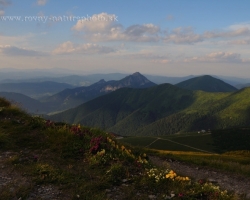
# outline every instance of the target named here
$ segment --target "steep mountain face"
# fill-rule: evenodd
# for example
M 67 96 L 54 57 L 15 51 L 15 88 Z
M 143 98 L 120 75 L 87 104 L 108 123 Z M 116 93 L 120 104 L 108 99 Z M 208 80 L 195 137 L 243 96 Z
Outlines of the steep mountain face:
M 74 108 L 56 115 L 51 116 L 51 120 L 64 121 L 71 123 L 80 123 L 84 125 L 97 127 L 123 135 L 158 135 L 171 134 L 186 131 L 195 131 L 205 129 L 220 129 L 236 127 L 249 126 L 250 116 L 250 99 L 248 98 L 250 94 L 250 88 L 246 88 L 242 90 L 231 93 L 211 93 L 200 91 L 185 90 L 169 84 L 164 84 L 144 89 L 134 89 L 124 88 L 103 96 L 97 98 Z
M 228 84 L 221 80 L 208 75 L 203 76 L 197 77 L 196 77 L 182 82 L 175 85 L 181 88 L 192 90 L 200 90 L 208 92 L 230 92 L 237 91 L 237 88 L 234 87 Z
M 55 110 L 63 110 L 67 109 L 72 108 L 102 95 L 104 95 L 121 88 L 127 87 L 132 88 L 145 88 L 154 86 L 157 85 L 150 81 L 142 75 L 141 74 L 137 72 L 118 81 L 109 81 L 107 82 L 103 79 L 96 83 L 90 86 L 86 87 L 79 87 L 72 89 L 68 89 L 63 91 L 44 100 L 44 102 L 50 103 L 51 105 L 55 107 Z

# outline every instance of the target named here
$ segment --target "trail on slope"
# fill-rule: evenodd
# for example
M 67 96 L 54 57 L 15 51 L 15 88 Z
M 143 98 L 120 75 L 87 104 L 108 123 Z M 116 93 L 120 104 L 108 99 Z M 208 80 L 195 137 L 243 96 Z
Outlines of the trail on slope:
M 218 185 L 223 189 L 228 191 L 232 191 L 237 194 L 241 195 L 244 194 L 250 199 L 250 178 L 247 178 L 243 176 L 231 173 L 221 171 L 217 169 L 202 167 L 184 163 L 182 162 L 163 159 L 155 156 L 149 156 L 150 159 L 153 164 L 157 166 L 164 167 L 168 166 L 178 174 L 182 175 L 187 176 L 195 180 L 198 180 L 205 179 L 211 182 L 216 185 Z
M 148 145 L 144 147 L 148 148 L 154 143 L 159 140 L 163 140 L 171 142 L 179 145 L 187 147 L 193 149 L 203 152 L 212 154 L 216 154 L 213 152 L 211 152 L 197 148 L 187 145 L 177 142 L 173 141 L 169 139 L 165 139 L 158 137 L 157 136 L 156 140 L 155 140 Z

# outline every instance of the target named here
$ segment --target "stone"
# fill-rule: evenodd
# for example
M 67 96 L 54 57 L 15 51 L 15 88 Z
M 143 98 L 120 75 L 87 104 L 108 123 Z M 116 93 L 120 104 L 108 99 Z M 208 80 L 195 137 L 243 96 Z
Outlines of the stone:
M 154 195 L 149 195 L 148 198 L 151 199 L 156 199 L 156 196 Z
M 218 181 L 214 179 L 209 178 L 208 181 L 212 183 L 217 183 Z

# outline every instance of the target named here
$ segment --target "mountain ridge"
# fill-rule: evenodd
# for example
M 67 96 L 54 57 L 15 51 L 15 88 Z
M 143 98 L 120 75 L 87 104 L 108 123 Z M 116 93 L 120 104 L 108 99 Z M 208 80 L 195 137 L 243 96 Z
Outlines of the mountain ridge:
M 177 86 L 185 89 L 196 90 L 200 90 L 208 92 L 232 92 L 237 91 L 237 88 L 233 87 L 232 85 L 228 84 L 221 80 L 213 77 L 209 75 L 205 75 L 203 76 L 195 77 L 179 83 L 175 85 Z
M 134 74 L 127 76 L 124 78 L 118 81 L 110 80 L 112 81 L 106 81 L 102 79 L 96 83 L 92 84 L 91 86 L 87 86 L 79 87 L 72 89 L 68 89 L 54 95 L 44 100 L 44 102 L 49 103 L 50 103 L 55 106 L 56 106 L 60 105 L 59 109 L 63 110 L 71 108 L 79 105 L 93 99 L 105 94 L 112 92 L 116 90 L 124 87 L 139 88 L 151 87 L 156 85 L 156 84 L 150 81 L 144 76 L 142 75 L 138 72 L 134 73 Z
M 123 135 L 158 135 L 171 134 L 186 131 L 194 131 L 203 129 L 222 128 L 226 128 L 242 126 L 247 126 L 250 119 L 250 101 L 247 97 L 250 93 L 250 88 L 234 92 L 219 93 L 213 93 L 201 91 L 193 91 L 184 89 L 168 84 L 162 84 L 150 88 L 140 89 L 123 88 L 106 95 L 102 96 L 69 110 L 56 115 L 51 116 L 51 120 L 64 121 L 71 123 L 77 123 L 100 128 Z

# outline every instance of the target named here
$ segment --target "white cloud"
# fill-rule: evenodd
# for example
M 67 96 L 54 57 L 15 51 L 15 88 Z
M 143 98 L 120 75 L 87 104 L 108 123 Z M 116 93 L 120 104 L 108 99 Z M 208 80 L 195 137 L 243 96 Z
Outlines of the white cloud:
M 28 49 L 21 48 L 13 46 L 7 45 L 3 46 L 0 46 L 0 52 L 5 55 L 10 56 L 24 56 L 31 57 L 44 56 L 48 55 L 48 54 L 41 52 L 36 51 Z
M 191 44 L 203 41 L 204 39 L 201 35 L 194 33 L 193 28 L 191 27 L 180 27 L 175 29 L 170 33 L 171 34 L 167 33 L 165 38 L 164 39 L 165 42 L 170 42 L 178 44 Z
M 247 27 L 240 27 L 240 28 L 233 30 L 225 31 L 221 32 L 213 31 L 208 31 L 203 34 L 203 37 L 206 38 L 215 38 L 222 37 L 220 38 L 227 37 L 235 37 L 240 36 L 249 35 L 250 31 L 250 29 Z
M 83 31 L 88 33 L 101 32 L 107 32 L 114 26 L 116 21 L 116 16 L 113 14 L 102 13 L 98 14 L 95 14 L 91 16 L 88 16 L 88 15 L 79 20 L 78 20 L 77 24 L 71 29 L 78 31 Z
M 45 4 L 49 1 L 47 0 L 37 0 L 37 5 L 42 6 L 47 5 Z
M 206 31 L 203 33 L 199 34 L 194 32 L 193 28 L 191 27 L 179 27 L 174 29 L 170 32 L 167 32 L 163 40 L 168 43 L 183 44 L 192 44 L 205 41 L 206 40 L 212 40 L 217 38 L 230 40 L 232 38 L 249 36 L 250 32 L 250 24 L 239 24 L 241 25 L 236 25 L 230 26 L 227 30 L 221 31 Z
M 157 41 L 159 40 L 158 35 L 160 28 L 152 24 L 134 25 L 130 26 L 125 29 L 122 25 L 117 23 L 117 17 L 112 14 L 103 13 L 99 13 L 101 14 L 96 14 L 92 16 L 85 19 L 79 20 L 76 25 L 72 27 L 72 31 L 73 30 L 83 35 L 87 39 L 93 41 L 127 41 L 148 42 Z
M 137 24 L 126 27 L 118 23 L 116 16 L 113 14 L 101 13 L 90 16 L 87 16 L 76 23 L 72 28 L 75 32 L 87 40 L 96 42 L 101 41 L 119 41 L 142 42 L 155 42 L 164 41 L 165 43 L 184 44 L 193 44 L 205 41 L 207 40 L 224 39 L 230 40 L 231 38 L 240 37 L 244 37 L 250 34 L 250 24 L 248 23 L 238 25 L 234 25 L 226 28 L 225 30 L 217 31 L 206 31 L 203 33 L 196 33 L 192 27 L 179 27 L 167 32 L 163 34 L 160 28 L 153 24 Z M 171 19 L 173 18 L 171 15 L 167 17 Z
M 237 63 L 241 63 L 247 61 L 243 59 L 241 59 L 241 55 L 237 53 L 227 52 L 215 52 L 202 56 L 193 57 L 185 59 L 184 62 L 222 62 Z
M 74 45 L 72 42 L 68 41 L 62 44 L 52 52 L 54 54 L 69 54 L 73 53 L 84 54 L 105 54 L 115 52 L 116 50 L 110 47 L 102 46 L 95 44 L 90 43 L 79 45 Z

